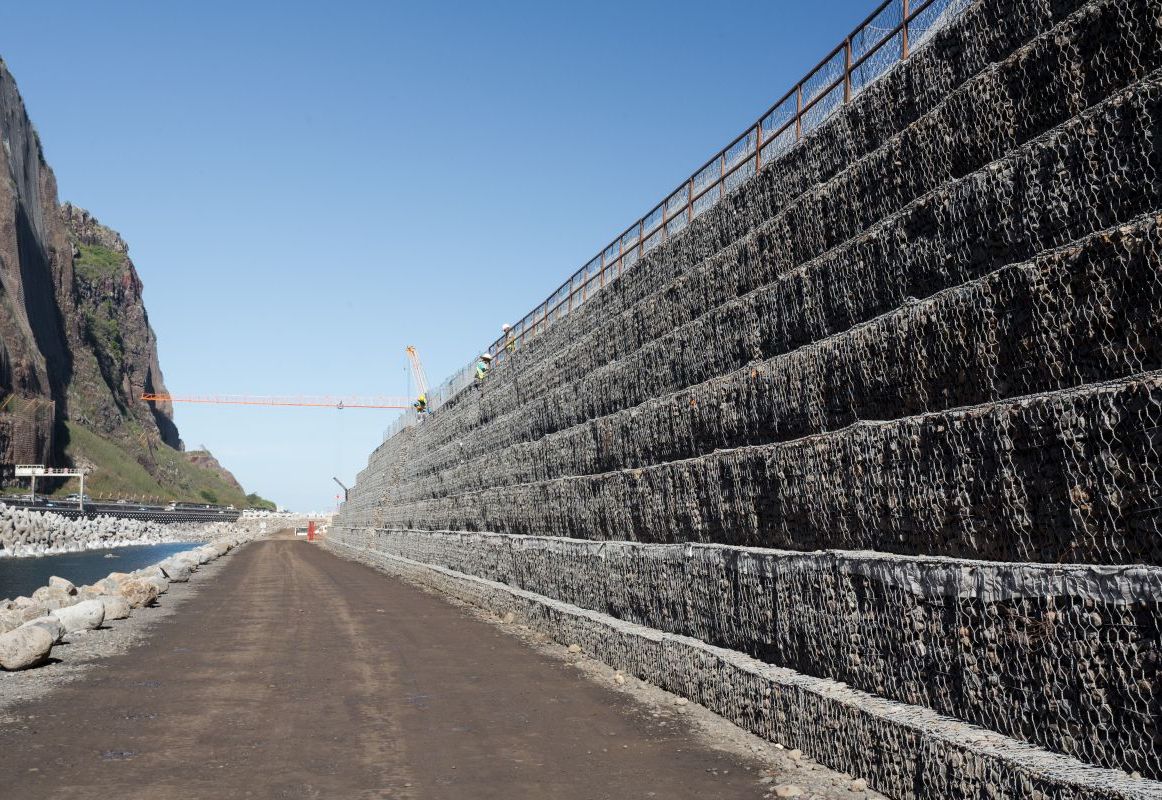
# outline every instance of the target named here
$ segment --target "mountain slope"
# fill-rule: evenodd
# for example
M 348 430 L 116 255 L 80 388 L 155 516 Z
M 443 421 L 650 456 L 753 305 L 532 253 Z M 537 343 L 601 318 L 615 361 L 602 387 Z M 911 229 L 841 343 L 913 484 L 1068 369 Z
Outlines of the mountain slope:
M 166 404 L 145 404 L 139 398 L 143 392 L 165 392 L 154 334 L 142 298 L 142 283 L 121 236 L 80 207 L 58 203 L 56 181 L 11 73 L 0 59 L 0 285 L 0 463 L 74 464 L 92 469 L 92 490 L 208 502 L 246 503 L 246 491 L 210 457 L 184 453 L 171 410 Z

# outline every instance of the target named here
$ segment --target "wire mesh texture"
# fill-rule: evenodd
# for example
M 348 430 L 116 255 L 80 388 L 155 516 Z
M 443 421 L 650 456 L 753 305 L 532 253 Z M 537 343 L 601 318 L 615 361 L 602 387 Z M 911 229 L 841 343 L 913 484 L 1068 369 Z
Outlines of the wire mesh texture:
M 1162 466 L 1162 29 L 1162 0 L 1020 0 L 973 3 L 935 38 L 945 6 L 915 13 L 908 37 L 932 44 L 873 82 L 857 101 L 672 245 L 524 355 L 436 416 L 375 450 L 335 528 L 356 547 L 450 568 L 699 641 L 978 725 L 1057 755 L 1149 782 L 1161 780 Z M 684 208 L 716 183 L 705 167 L 610 252 L 623 262 L 672 225 L 689 224 Z M 932 780 L 966 773 L 961 753 L 931 759 L 908 722 L 896 751 L 911 780 L 917 751 L 933 766 L 899 797 L 981 797 L 990 792 L 946 791 Z M 798 93 L 722 152 L 723 171 L 743 163 L 805 123 Z M 896 19 L 887 5 L 868 22 L 880 30 L 853 43 L 849 80 L 868 81 Z M 1155 797 L 1157 784 L 1127 792 L 1036 791 L 1014 785 L 998 791 L 1006 797 Z M 836 89 L 833 52 L 810 75 L 807 103 L 820 104 Z M 577 289 L 610 268 L 606 256 L 591 259 Z M 834 737 L 831 712 L 814 710 L 811 727 Z M 733 683 L 716 675 L 707 691 Z M 545 302 L 534 326 L 555 310 Z
M 893 66 L 906 58 L 930 37 L 975 0 L 885 0 L 837 47 L 753 124 L 673 191 L 667 198 L 627 229 L 505 334 L 486 349 L 499 363 L 597 295 L 638 262 L 642 256 L 684 230 L 691 221 L 717 204 L 768 163 L 785 153 Z M 473 383 L 474 365 L 469 362 L 429 394 L 428 407 L 433 411 Z M 385 433 L 385 438 L 417 422 L 406 414 Z

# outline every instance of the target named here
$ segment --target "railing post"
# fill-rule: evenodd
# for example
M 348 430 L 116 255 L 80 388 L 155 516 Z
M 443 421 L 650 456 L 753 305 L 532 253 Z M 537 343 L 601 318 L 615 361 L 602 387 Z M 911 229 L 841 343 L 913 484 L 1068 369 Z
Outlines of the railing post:
M 688 224 L 692 221 L 693 205 L 693 176 L 688 180 L 687 193 L 687 214 Z
M 901 40 L 901 60 L 909 58 L 909 37 L 908 33 L 909 27 L 909 16 L 910 10 L 909 5 L 909 0 L 901 0 L 902 5 Z
M 639 220 L 638 247 L 638 255 L 639 261 L 644 255 L 644 218 Z
M 763 144 L 762 138 L 763 126 L 761 119 L 756 126 L 756 137 L 755 170 L 756 175 L 761 170 L 762 164 L 762 159 L 761 152 Z
M 844 100 L 845 104 L 850 102 L 852 93 L 851 78 L 852 50 L 851 39 L 850 35 L 846 40 L 844 46 L 845 57 L 844 76 Z
M 800 82 L 796 88 L 796 123 L 795 127 L 796 131 L 796 140 L 800 140 L 802 137 L 802 123 L 801 119 L 802 107 L 802 83 Z

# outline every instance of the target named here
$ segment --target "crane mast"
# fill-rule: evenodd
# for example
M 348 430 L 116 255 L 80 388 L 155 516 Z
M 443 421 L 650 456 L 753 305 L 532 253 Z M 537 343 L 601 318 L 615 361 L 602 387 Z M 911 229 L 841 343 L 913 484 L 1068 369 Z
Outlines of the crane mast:
M 412 372 L 418 388 L 418 394 L 426 396 L 429 390 L 428 380 L 417 350 L 415 346 L 409 345 L 406 349 Z

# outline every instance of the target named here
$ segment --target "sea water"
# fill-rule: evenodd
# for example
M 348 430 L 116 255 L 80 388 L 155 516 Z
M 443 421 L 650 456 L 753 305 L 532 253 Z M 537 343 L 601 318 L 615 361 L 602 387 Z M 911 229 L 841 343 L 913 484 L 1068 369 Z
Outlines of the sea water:
M 92 583 L 105 577 L 111 572 L 130 572 L 159 562 L 173 554 L 196 547 L 199 543 L 166 543 L 162 544 L 126 546 L 40 556 L 0 558 L 0 600 L 30 594 L 39 587 L 46 585 L 50 576 L 66 578 L 78 586 Z

